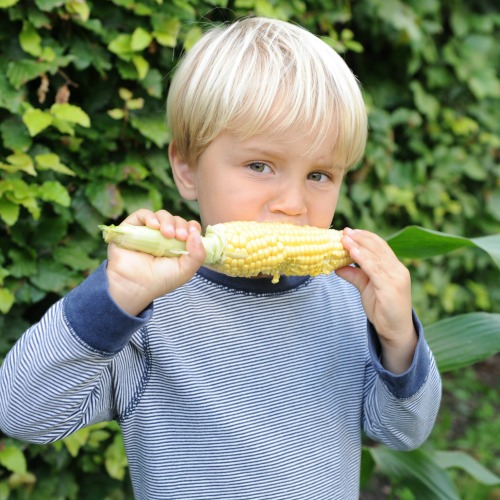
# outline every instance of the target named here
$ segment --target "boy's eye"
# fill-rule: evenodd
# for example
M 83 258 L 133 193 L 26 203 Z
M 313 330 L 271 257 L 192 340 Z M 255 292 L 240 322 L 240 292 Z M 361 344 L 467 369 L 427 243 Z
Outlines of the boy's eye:
M 329 180 L 330 178 L 328 175 L 321 172 L 313 172 L 308 175 L 308 179 L 317 182 L 324 182 Z
M 271 171 L 270 167 L 266 164 L 261 162 L 253 162 L 255 163 L 251 163 L 247 166 L 253 171 L 259 173 L 267 173 Z

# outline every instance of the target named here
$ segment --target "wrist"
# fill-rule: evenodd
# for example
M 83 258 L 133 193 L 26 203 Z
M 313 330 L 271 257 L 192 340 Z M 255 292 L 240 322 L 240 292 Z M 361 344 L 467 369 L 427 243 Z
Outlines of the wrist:
M 122 277 L 121 275 L 108 268 L 106 271 L 109 289 L 109 293 L 115 304 L 128 314 L 132 316 L 137 316 L 152 303 L 155 297 L 150 294 L 139 284 Z
M 400 374 L 406 371 L 411 366 L 414 356 L 418 341 L 418 336 L 414 327 L 412 326 L 411 330 L 404 334 L 399 335 L 396 339 L 387 340 L 380 336 L 379 336 L 381 348 L 381 365 L 387 370 L 395 374 Z

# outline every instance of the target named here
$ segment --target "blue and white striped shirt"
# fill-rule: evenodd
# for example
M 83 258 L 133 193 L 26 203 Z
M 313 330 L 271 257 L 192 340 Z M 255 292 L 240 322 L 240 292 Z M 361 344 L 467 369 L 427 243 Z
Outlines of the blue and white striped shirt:
M 362 432 L 391 447 L 405 450 L 419 446 L 430 433 L 438 410 L 441 391 L 440 378 L 417 318 L 413 319 L 420 338 L 410 370 L 397 376 L 385 371 L 378 359 L 378 340 L 363 311 L 356 288 L 336 276 L 282 278 L 275 286 L 267 279 L 233 279 L 202 268 L 188 284 L 159 299 L 137 317 L 128 316 L 110 299 L 104 265 L 54 306 L 15 345 L 0 368 L 0 427 L 7 435 L 42 444 L 59 439 L 89 424 L 116 418 L 122 428 L 136 498 L 180 500 L 342 500 L 358 498 Z

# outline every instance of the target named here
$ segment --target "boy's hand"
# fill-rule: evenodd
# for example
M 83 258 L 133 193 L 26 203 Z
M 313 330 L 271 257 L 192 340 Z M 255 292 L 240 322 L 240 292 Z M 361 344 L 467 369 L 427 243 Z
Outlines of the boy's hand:
M 379 336 L 382 348 L 382 362 L 385 368 L 394 373 L 401 373 L 410 367 L 417 341 L 417 337 L 412 320 L 411 287 L 411 281 L 409 271 L 398 259 L 385 240 L 368 231 L 346 228 L 343 233 L 342 242 L 353 260 L 359 267 L 347 266 L 337 270 L 336 274 L 352 284 L 359 290 L 364 310 L 368 318 L 375 328 Z
M 201 243 L 200 232 L 201 228 L 199 223 L 195 221 L 187 221 L 179 217 L 173 216 L 165 210 L 161 210 L 155 213 L 145 209 L 140 209 L 125 219 L 121 224 L 144 225 L 154 229 L 159 229 L 164 236 L 185 241 L 188 254 L 173 258 L 155 257 L 145 253 L 132 251 L 120 248 L 114 244 L 108 245 L 108 258 L 107 273 L 111 296 L 120 307 L 131 315 L 137 315 L 155 299 L 175 289 L 189 281 L 204 261 L 205 251 Z

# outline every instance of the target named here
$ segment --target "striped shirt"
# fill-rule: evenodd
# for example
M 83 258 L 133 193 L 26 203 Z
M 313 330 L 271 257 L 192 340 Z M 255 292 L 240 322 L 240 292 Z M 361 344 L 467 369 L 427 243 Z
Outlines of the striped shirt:
M 412 365 L 404 374 L 392 375 L 380 365 L 378 337 L 366 318 L 356 288 L 336 276 L 282 278 L 275 286 L 267 279 L 232 279 L 202 267 L 189 283 L 154 302 L 136 318 L 125 314 L 110 298 L 104 265 L 55 305 L 19 339 L 0 368 L 0 428 L 7 434 L 36 444 L 56 441 L 87 425 L 116 418 L 122 429 L 136 499 L 223 500 L 342 500 L 358 498 L 362 433 L 395 449 L 408 450 L 419 446 L 430 433 L 438 410 L 441 391 L 440 378 L 417 317 L 413 317 L 419 339 Z

